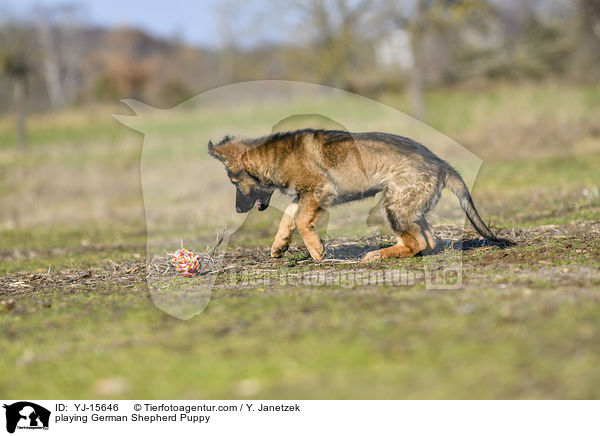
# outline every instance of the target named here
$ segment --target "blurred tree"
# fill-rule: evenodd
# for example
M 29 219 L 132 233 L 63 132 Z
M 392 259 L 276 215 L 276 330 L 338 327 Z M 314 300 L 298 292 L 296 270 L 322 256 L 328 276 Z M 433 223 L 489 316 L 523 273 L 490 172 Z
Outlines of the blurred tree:
M 441 32 L 447 31 L 462 25 L 470 18 L 473 13 L 489 10 L 489 6 L 485 0 L 416 0 L 413 10 L 404 4 L 393 0 L 388 0 L 386 6 L 382 8 L 383 19 L 392 21 L 395 27 L 405 29 L 409 34 L 412 59 L 409 81 L 409 89 L 412 111 L 413 115 L 422 120 L 426 119 L 425 88 L 425 79 L 426 75 L 424 59 L 424 43 L 427 35 L 434 29 Z
M 409 88 L 413 115 L 423 120 L 426 118 L 426 112 L 424 90 L 424 74 L 422 62 L 422 42 L 425 35 L 428 18 L 428 6 L 426 0 L 417 0 L 417 6 L 415 15 L 408 27 L 410 38 L 410 46 L 412 53 L 413 63 L 410 75 Z
M 19 145 L 21 150 L 26 151 L 28 142 L 26 126 L 27 108 L 27 80 L 34 68 L 34 62 L 33 47 L 30 30 L 21 26 L 13 25 L 5 25 L 0 33 L 0 70 L 9 80 L 12 84 L 16 116 L 16 123 Z
M 575 36 L 576 50 L 574 50 L 573 63 L 575 76 L 580 80 L 593 81 L 597 81 L 600 77 L 600 0 L 577 0 L 577 11 L 575 17 Z
M 194 95 L 187 86 L 180 80 L 176 78 L 172 78 L 165 83 L 160 89 L 159 97 L 161 104 L 170 107 L 179 104 Z
M 155 66 L 151 61 L 135 61 L 119 58 L 113 62 L 111 68 L 112 76 L 116 82 L 120 94 L 131 98 L 140 99 L 144 98 L 144 88 L 146 84 L 151 77 Z
M 361 28 L 361 24 L 370 13 L 370 7 L 374 4 L 373 0 L 360 0 L 356 1 L 344 0 L 311 0 L 294 2 L 295 9 L 302 14 L 302 28 L 310 30 L 311 42 L 315 50 L 313 54 L 314 64 L 317 70 L 317 80 L 322 83 L 342 88 L 347 88 L 349 83 L 348 69 L 358 42 L 361 38 L 359 34 L 365 30 Z
M 220 43 L 218 58 L 219 58 L 217 75 L 222 83 L 229 83 L 234 80 L 235 63 L 237 50 L 236 43 L 236 37 L 237 21 L 241 7 L 240 0 L 227 0 L 219 3 L 215 9 L 215 13 L 218 24 L 218 31 Z
M 93 86 L 93 96 L 95 100 L 102 101 L 117 101 L 119 97 L 119 90 L 116 81 L 110 73 L 104 73 L 99 75 L 95 82 Z
M 34 19 L 43 67 L 42 71 L 51 105 L 55 108 L 64 106 L 67 102 L 72 100 L 79 91 L 81 86 L 81 58 L 83 54 L 83 32 L 79 24 L 83 13 L 82 6 L 71 3 L 65 3 L 52 6 L 37 6 Z
M 494 4 L 491 27 L 495 30 L 494 44 L 466 44 L 461 52 L 460 60 L 462 77 L 478 74 L 486 78 L 508 78 L 512 79 L 523 78 L 539 78 L 565 72 L 571 54 L 574 50 L 572 38 L 567 38 L 570 31 L 570 19 L 575 8 L 568 4 L 554 4 L 548 0 L 529 2 L 521 0 L 512 0 Z
M 108 73 L 115 83 L 120 95 L 138 99 L 144 98 L 144 89 L 147 83 L 150 79 L 158 66 L 153 60 L 153 40 L 143 32 L 135 29 L 121 28 L 109 34 L 108 43 L 108 49 L 106 53 L 106 60 Z

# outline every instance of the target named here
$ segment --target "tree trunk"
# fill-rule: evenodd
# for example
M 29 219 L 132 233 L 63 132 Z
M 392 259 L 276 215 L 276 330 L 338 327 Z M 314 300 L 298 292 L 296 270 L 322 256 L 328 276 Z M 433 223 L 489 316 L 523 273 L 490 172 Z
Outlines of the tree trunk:
M 595 84 L 600 76 L 600 34 L 595 26 L 600 26 L 600 0 L 579 0 L 577 3 L 577 9 L 574 26 L 577 49 L 574 51 L 572 67 L 574 75 L 576 79 Z
M 413 23 L 409 31 L 411 52 L 412 50 L 413 63 L 410 74 L 410 81 L 409 85 L 412 115 L 421 120 L 426 120 L 426 107 L 424 91 L 424 74 L 422 62 L 422 41 L 425 28 L 424 23 L 426 11 L 425 0 L 419 0 L 416 15 Z
M 28 144 L 26 126 L 26 118 L 27 114 L 26 107 L 26 86 L 24 78 L 15 78 L 13 82 L 14 90 L 14 97 L 16 109 L 16 119 L 19 147 L 22 152 L 27 151 Z
M 424 89 L 423 69 L 422 68 L 419 46 L 420 39 L 416 35 L 411 37 L 411 42 L 413 58 L 413 64 L 410 73 L 410 93 L 412 115 L 421 120 L 425 120 L 426 116 Z
M 50 102 L 53 108 L 59 108 L 64 106 L 66 102 L 65 92 L 61 81 L 60 72 L 59 56 L 57 52 L 57 49 L 53 43 L 53 36 L 46 17 L 41 17 L 38 21 L 38 40 L 42 48 L 43 56 L 43 73 Z

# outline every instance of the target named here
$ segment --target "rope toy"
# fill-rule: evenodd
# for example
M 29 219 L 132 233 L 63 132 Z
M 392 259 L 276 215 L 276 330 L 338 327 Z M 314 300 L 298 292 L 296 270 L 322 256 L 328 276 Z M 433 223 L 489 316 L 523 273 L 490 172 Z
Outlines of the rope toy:
M 183 248 L 179 248 L 171 260 L 175 269 L 184 277 L 192 277 L 198 273 L 200 269 L 200 256 L 195 254 L 191 251 Z

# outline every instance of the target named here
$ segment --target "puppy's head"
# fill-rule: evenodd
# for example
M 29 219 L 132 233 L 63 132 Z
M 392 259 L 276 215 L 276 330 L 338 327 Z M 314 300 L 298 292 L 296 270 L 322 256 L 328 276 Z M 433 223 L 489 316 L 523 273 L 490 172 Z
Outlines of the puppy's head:
M 208 151 L 211 156 L 221 161 L 224 165 L 231 182 L 236 188 L 236 211 L 239 213 L 247 213 L 255 204 L 260 212 L 265 210 L 269 205 L 274 188 L 267 186 L 261 184 L 257 178 L 249 174 L 244 163 L 244 152 L 249 148 L 243 142 L 227 136 L 216 145 L 209 141 L 208 146 Z

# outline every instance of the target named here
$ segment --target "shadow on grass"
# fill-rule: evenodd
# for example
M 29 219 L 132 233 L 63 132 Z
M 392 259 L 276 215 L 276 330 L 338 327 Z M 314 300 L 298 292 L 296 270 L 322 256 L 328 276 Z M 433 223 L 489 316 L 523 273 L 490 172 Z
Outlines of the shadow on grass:
M 361 238 L 360 240 L 336 241 L 325 242 L 328 257 L 338 259 L 342 259 L 346 260 L 362 258 L 367 252 L 384 248 L 394 245 L 394 241 L 382 241 L 382 237 L 375 237 L 371 238 Z M 435 255 L 447 250 L 466 251 L 486 247 L 495 247 L 501 249 L 509 248 L 516 244 L 499 244 L 480 238 L 475 238 L 456 240 L 442 239 L 438 238 L 435 249 L 426 255 L 427 256 Z M 417 256 L 426 256 L 419 253 Z

